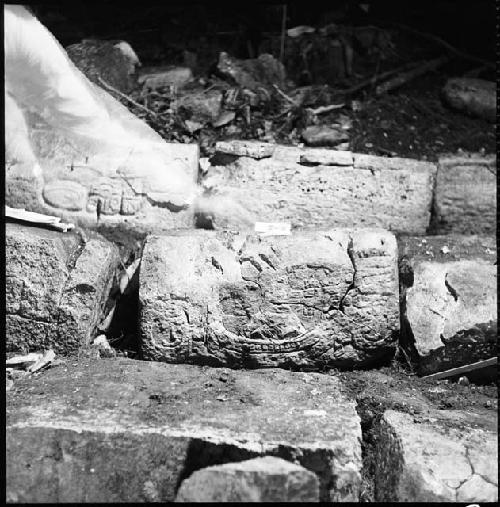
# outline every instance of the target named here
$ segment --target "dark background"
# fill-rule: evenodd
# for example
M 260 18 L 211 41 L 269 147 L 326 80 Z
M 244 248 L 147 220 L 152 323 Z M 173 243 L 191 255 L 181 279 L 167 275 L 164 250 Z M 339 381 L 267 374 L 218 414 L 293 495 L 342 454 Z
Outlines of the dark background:
M 122 39 L 129 41 L 141 57 L 153 60 L 150 55 L 141 55 L 142 47 L 158 45 L 163 49 L 169 48 L 173 51 L 172 57 L 175 61 L 175 47 L 195 51 L 208 40 L 236 56 L 247 57 L 247 39 L 257 48 L 265 36 L 279 35 L 281 29 L 283 6 L 287 5 L 287 29 L 299 25 L 309 25 L 320 27 L 332 22 L 349 25 L 366 25 L 373 24 L 379 27 L 392 27 L 400 23 L 437 35 L 457 48 L 495 62 L 496 9 L 494 0 L 365 0 L 371 6 L 368 14 L 358 7 L 362 1 L 333 0 L 322 2 L 315 0 L 280 2 L 273 0 L 195 1 L 133 2 L 103 1 L 98 3 L 84 0 L 63 1 L 29 5 L 42 22 L 49 28 L 63 45 L 79 42 L 83 38 Z

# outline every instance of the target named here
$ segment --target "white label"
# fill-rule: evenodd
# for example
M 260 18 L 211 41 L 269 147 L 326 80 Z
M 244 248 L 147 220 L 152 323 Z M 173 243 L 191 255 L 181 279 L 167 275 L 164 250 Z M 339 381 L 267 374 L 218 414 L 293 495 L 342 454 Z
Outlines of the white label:
M 291 235 L 291 224 L 282 222 L 278 223 L 255 222 L 255 232 L 262 236 L 270 236 L 274 235 L 281 236 L 286 236 Z

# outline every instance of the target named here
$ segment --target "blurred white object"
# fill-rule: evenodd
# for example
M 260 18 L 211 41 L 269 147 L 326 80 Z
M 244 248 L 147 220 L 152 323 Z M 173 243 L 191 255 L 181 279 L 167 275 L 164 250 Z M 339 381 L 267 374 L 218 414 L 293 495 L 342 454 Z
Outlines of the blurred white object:
M 178 207 L 191 205 L 196 195 L 196 184 L 186 166 L 190 166 L 193 153 L 197 153 L 197 148 L 189 151 L 189 145 L 175 145 L 167 143 L 149 126 L 131 113 L 105 91 L 91 83 L 73 64 L 62 47 L 45 27 L 24 7 L 17 5 L 4 5 L 5 87 L 6 113 L 6 162 L 14 160 L 33 165 L 38 158 L 30 143 L 28 123 L 25 115 L 34 112 L 56 132 L 73 145 L 92 156 L 96 154 L 113 162 L 114 166 L 99 168 L 103 177 L 116 177 L 117 173 L 133 187 L 135 192 L 146 193 L 156 205 L 173 204 Z M 119 43 L 121 51 L 130 52 L 126 43 Z
M 282 222 L 283 223 L 277 223 L 255 222 L 255 232 L 262 236 L 282 236 L 291 234 L 291 224 Z

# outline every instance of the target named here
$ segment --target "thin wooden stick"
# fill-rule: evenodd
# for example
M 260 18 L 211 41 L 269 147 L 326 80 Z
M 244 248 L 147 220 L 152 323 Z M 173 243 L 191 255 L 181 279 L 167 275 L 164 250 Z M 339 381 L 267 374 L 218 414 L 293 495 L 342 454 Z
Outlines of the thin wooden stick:
M 115 93 L 135 106 L 143 110 L 154 117 L 159 116 L 155 112 L 144 106 L 140 104 L 130 97 L 115 88 L 108 83 L 99 76 L 97 78 L 102 85 L 109 90 Z
M 436 380 L 445 378 L 472 371 L 482 368 L 494 365 L 498 363 L 498 358 L 494 357 L 489 359 L 480 361 L 470 364 L 437 373 L 422 377 L 422 379 L 429 379 Z
M 394 25 L 403 30 L 421 37 L 434 42 L 440 45 L 445 48 L 449 51 L 457 56 L 466 60 L 473 61 L 480 63 L 489 68 L 495 69 L 495 63 L 491 62 L 475 56 L 468 53 L 463 52 L 459 50 L 447 42 L 436 35 L 425 32 L 420 31 L 403 24 L 398 23 Z
M 375 91 L 375 95 L 380 95 L 405 84 L 411 80 L 431 70 L 434 70 L 448 61 L 449 57 L 441 57 L 427 62 L 420 66 L 399 75 L 394 78 L 387 81 L 378 86 Z

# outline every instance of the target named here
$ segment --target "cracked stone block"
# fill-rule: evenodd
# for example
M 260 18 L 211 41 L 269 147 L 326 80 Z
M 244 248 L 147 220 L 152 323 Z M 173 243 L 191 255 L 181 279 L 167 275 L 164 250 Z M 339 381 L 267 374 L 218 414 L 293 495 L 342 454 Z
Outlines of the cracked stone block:
M 430 163 L 400 158 L 387 158 L 333 151 L 325 149 L 288 147 L 263 143 L 248 146 L 239 141 L 218 144 L 219 149 L 232 157 L 215 156 L 211 162 L 212 166 L 202 181 L 202 186 L 212 194 L 231 198 L 254 215 L 255 221 L 270 222 L 291 222 L 292 228 L 309 229 L 324 229 L 332 227 L 378 227 L 405 233 L 424 234 L 429 225 L 436 165 Z M 248 227 L 237 218 L 216 216 L 213 220 L 215 228 L 243 230 Z M 231 151 L 230 143 L 236 144 Z
M 416 352 L 422 374 L 428 374 L 449 369 L 492 357 L 497 355 L 497 253 L 495 237 L 450 235 L 452 236 L 431 236 L 416 238 L 401 238 L 399 243 L 402 310 L 402 341 Z
M 202 469 L 195 472 L 181 483 L 176 499 L 177 502 L 302 502 L 319 502 L 319 488 L 317 476 L 299 465 L 290 463 L 282 459 L 268 456 L 240 462 L 221 465 Z
M 51 348 L 58 354 L 71 354 L 88 343 L 97 325 L 102 319 L 104 310 L 119 262 L 118 250 L 115 246 L 97 234 L 92 234 L 84 244 L 77 234 L 57 232 L 35 227 L 7 224 L 6 233 L 6 351 L 26 353 Z
M 115 502 L 174 501 L 180 482 L 199 469 L 266 456 L 277 457 L 298 465 L 315 474 L 319 482 L 319 495 L 321 501 L 358 501 L 361 487 L 361 428 L 355 405 L 338 377 L 316 373 L 294 372 L 279 369 L 244 371 L 139 361 L 124 358 L 87 360 L 82 358 L 42 372 L 36 379 L 24 378 L 17 381 L 7 394 L 6 445 L 6 502 Z
M 469 155 L 471 156 L 451 157 L 441 158 L 438 163 L 434 208 L 435 216 L 433 227 L 436 233 L 481 234 L 495 234 L 497 221 L 496 195 L 497 191 L 496 162 L 496 156 Z
M 375 481 L 375 493 L 376 501 L 383 502 L 498 502 L 498 449 L 497 418 L 496 414 L 491 413 L 489 425 L 485 426 L 484 416 L 480 417 L 461 411 L 444 411 L 415 416 L 391 410 L 387 410 L 384 414 L 377 429 L 377 437 Z
M 121 139 L 109 138 L 107 131 L 94 138 L 78 137 L 49 123 L 36 111 L 26 108 L 20 109 L 10 96 L 6 95 L 6 128 L 9 132 L 6 141 L 6 205 L 60 217 L 64 220 L 87 227 L 123 225 L 131 229 L 142 231 L 161 230 L 193 226 L 193 212 L 185 205 L 195 195 L 198 167 L 199 149 L 196 144 L 167 143 L 146 124 L 103 90 L 94 85 L 93 91 L 101 102 L 102 107 L 119 127 L 133 139 L 129 145 L 120 146 Z
M 220 231 L 189 231 L 149 237 L 144 248 L 140 276 L 140 320 L 142 353 L 145 359 L 173 362 L 226 365 L 234 367 L 346 367 L 371 363 L 394 352 L 399 321 L 397 260 L 397 244 L 392 232 L 374 229 L 337 229 L 323 232 L 297 232 L 290 236 L 275 236 L 265 237 Z

